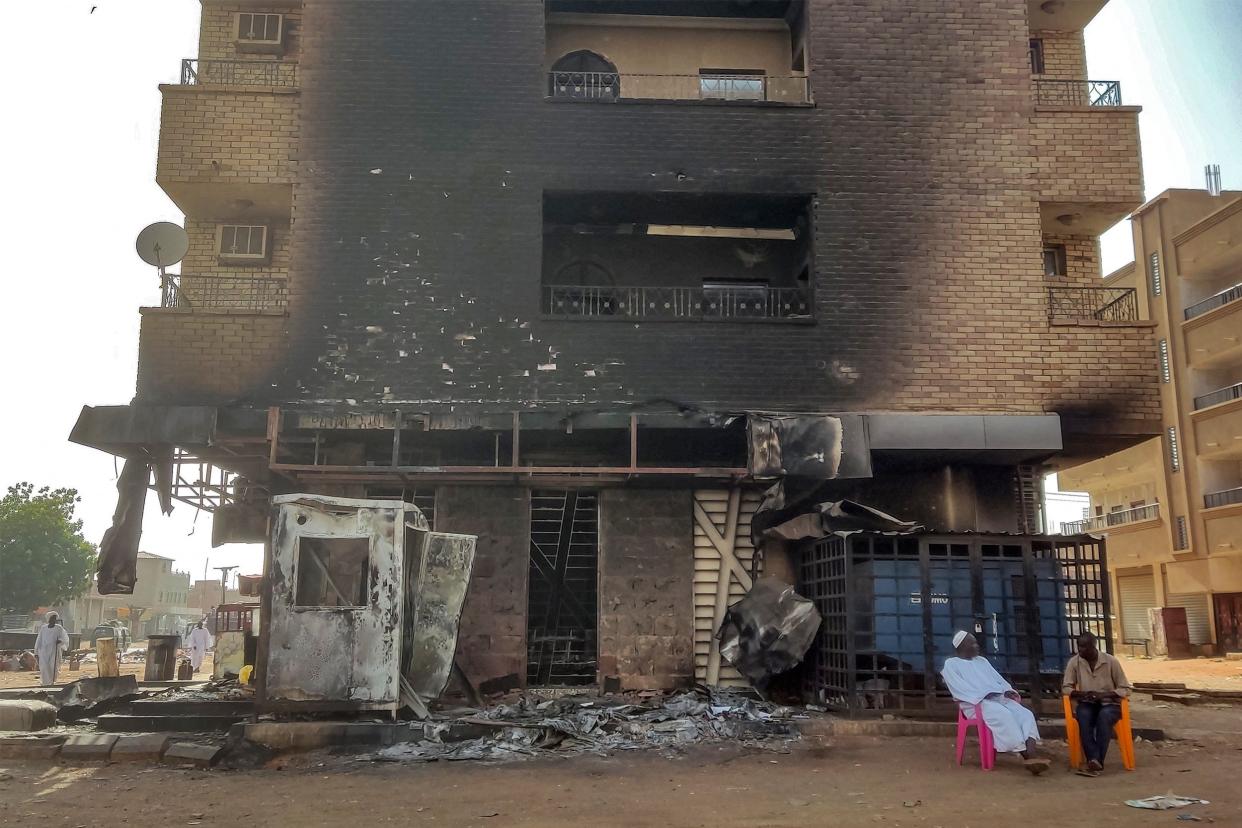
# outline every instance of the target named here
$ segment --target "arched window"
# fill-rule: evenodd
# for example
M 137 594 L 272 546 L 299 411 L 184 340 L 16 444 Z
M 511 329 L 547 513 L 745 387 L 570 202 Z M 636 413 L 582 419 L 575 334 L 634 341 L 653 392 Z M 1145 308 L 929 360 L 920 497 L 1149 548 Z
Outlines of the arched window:
M 620 79 L 615 66 L 597 53 L 587 50 L 579 50 L 565 55 L 554 64 L 549 79 L 549 93 L 552 97 L 597 100 L 617 100 L 620 92 Z

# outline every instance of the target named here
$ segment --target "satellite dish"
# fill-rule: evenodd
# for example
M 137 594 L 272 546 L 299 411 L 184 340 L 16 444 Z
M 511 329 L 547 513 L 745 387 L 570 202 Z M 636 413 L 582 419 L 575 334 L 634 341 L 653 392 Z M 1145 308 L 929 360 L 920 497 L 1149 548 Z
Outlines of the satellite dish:
M 138 236 L 136 244 L 137 252 L 141 259 L 148 264 L 162 269 L 176 264 L 181 261 L 188 251 L 188 236 L 183 228 L 171 222 L 157 222 L 143 229 Z

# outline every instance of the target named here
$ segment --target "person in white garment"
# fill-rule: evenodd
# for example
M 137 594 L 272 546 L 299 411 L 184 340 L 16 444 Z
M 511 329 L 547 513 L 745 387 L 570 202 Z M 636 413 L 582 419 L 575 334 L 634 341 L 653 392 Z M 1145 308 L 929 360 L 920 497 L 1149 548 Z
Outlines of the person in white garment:
M 45 618 L 45 624 L 39 629 L 36 640 L 35 650 L 42 686 L 54 685 L 64 653 L 69 649 L 70 640 L 67 632 L 59 622 L 59 615 L 55 612 L 48 612 Z
M 194 672 L 199 671 L 207 651 L 211 645 L 211 637 L 209 633 L 204 627 L 204 623 L 201 619 L 188 636 L 186 645 Z
M 957 655 L 946 660 L 941 673 L 947 687 L 967 718 L 974 718 L 976 705 L 981 705 L 984 720 L 991 732 L 995 749 L 1000 753 L 1017 753 L 1021 755 L 1028 770 L 1036 776 L 1049 768 L 1050 760 L 1038 752 L 1039 735 L 1034 714 L 1020 703 L 1021 697 L 1013 688 L 980 653 L 979 645 L 974 636 L 965 631 L 957 631 L 952 640 Z

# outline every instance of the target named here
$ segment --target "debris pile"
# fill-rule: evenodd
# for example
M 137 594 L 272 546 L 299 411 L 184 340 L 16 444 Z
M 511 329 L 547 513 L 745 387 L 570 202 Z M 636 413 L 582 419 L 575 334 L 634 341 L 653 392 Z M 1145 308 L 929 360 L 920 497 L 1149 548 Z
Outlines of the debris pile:
M 547 700 L 525 695 L 516 702 L 453 718 L 436 717 L 423 724 L 423 738 L 389 747 L 365 758 L 373 761 L 408 762 L 447 760 L 514 761 L 542 755 L 588 753 L 603 755 L 622 750 L 677 749 L 695 744 L 720 741 L 741 742 L 765 750 L 785 750 L 789 742 L 799 738 L 792 709 L 753 700 L 736 692 L 714 688 L 700 688 L 695 691 L 655 698 L 615 696 L 568 696 Z M 464 733 L 474 737 L 460 739 Z

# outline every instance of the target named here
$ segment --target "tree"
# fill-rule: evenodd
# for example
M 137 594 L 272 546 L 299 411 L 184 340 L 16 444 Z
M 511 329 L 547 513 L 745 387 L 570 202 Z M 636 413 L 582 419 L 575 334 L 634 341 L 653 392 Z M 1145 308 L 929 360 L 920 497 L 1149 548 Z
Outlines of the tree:
M 10 487 L 0 502 L 0 609 L 27 613 L 41 606 L 49 606 L 77 597 L 89 587 L 96 562 L 96 546 L 83 539 L 81 519 L 74 519 L 74 510 L 80 499 L 75 489 L 52 489 L 44 487 L 35 492 L 32 484 L 24 482 Z

